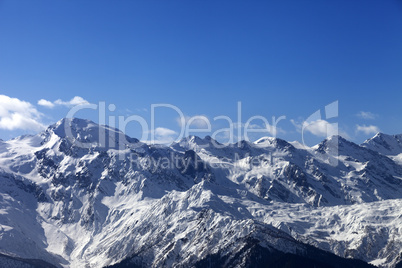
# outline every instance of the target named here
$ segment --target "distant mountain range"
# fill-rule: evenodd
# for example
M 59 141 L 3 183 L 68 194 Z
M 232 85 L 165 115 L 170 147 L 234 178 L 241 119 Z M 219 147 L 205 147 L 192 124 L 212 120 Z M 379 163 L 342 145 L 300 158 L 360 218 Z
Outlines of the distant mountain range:
M 359 145 L 338 136 L 330 137 L 314 147 L 304 147 L 298 143 L 267 137 L 254 142 L 243 141 L 234 144 L 222 145 L 210 137 L 200 138 L 192 135 L 168 146 L 145 144 L 111 127 L 96 124 L 92 121 L 74 118 L 61 120 L 37 135 L 20 137 L 7 141 L 0 141 L 0 267 L 281 267 L 402 267 L 402 135 L 379 134 Z

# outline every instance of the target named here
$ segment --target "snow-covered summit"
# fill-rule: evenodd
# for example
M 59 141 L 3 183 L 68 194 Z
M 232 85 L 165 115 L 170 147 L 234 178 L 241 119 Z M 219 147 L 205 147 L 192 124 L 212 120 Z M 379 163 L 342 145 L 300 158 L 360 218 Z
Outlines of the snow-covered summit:
M 125 148 L 129 144 L 138 143 L 139 140 L 129 137 L 119 130 L 105 125 L 99 125 L 89 120 L 76 118 L 64 118 L 47 128 L 44 134 L 54 134 L 63 139 L 66 139 L 75 144 L 84 147 L 92 147 L 117 148 Z
M 29 263 L 29 259 L 38 259 L 57 267 L 102 267 L 124 261 L 139 266 L 169 267 L 174 266 L 201 266 L 206 263 L 225 264 L 230 267 L 247 267 L 256 259 L 265 260 L 287 256 L 302 258 L 310 256 L 324 256 L 335 263 L 351 261 L 335 257 L 332 253 L 342 257 L 355 258 L 390 268 L 400 260 L 402 241 L 400 210 L 402 206 L 402 166 L 395 159 L 364 145 L 358 145 L 335 135 L 315 147 L 294 146 L 284 140 L 266 137 L 254 143 L 243 141 L 233 144 L 220 144 L 210 137 L 200 138 L 192 135 L 168 147 L 144 144 L 114 128 L 98 125 L 90 120 L 75 119 L 63 119 L 39 134 L 0 142 L 0 266 L 6 262 Z
M 199 150 L 203 148 L 216 147 L 220 147 L 225 146 L 209 136 L 206 136 L 203 138 L 193 135 L 187 137 L 183 138 L 177 142 L 173 142 L 171 146 L 169 147 L 176 148 L 184 148 L 191 149 L 195 151 L 201 151 Z
M 374 137 L 367 140 L 360 146 L 373 150 L 385 155 L 397 155 L 402 153 L 402 134 L 398 135 L 390 135 L 382 133 L 377 133 Z

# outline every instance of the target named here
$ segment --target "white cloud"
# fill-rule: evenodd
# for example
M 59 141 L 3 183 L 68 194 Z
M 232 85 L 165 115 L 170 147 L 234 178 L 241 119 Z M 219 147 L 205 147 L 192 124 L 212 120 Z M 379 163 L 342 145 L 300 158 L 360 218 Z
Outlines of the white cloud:
M 176 135 L 177 133 L 176 131 L 166 128 L 161 127 L 157 127 L 155 130 L 155 136 L 169 136 Z
M 304 122 L 300 123 L 292 119 L 291 118 L 291 123 L 295 126 L 296 130 L 301 133 L 304 132 L 304 133 L 308 132 L 318 137 L 322 137 L 326 138 L 335 135 L 339 135 L 347 139 L 350 139 L 350 136 L 344 131 L 339 128 L 337 124 L 329 123 L 329 122 L 325 120 L 321 120 L 321 119 L 309 122 Z
M 175 137 L 179 134 L 175 131 L 167 128 L 162 127 L 158 127 L 153 131 L 149 131 L 148 134 L 151 134 L 151 138 L 148 140 L 144 140 L 143 142 L 151 144 L 169 144 L 173 142 L 178 137 Z M 153 135 L 153 139 L 152 141 L 152 137 Z
M 338 135 L 339 131 L 337 127 L 330 123 L 325 120 L 315 120 L 317 121 L 313 121 L 306 124 L 304 130 L 307 131 L 316 136 L 323 137 L 328 137 L 334 135 Z
M 4 95 L 0 95 L 0 128 L 10 130 L 20 129 L 25 130 L 35 130 L 35 131 L 44 129 L 45 127 L 40 121 L 42 115 L 31 103 L 14 98 Z
M 380 130 L 377 126 L 371 125 L 368 126 L 364 125 L 356 125 L 356 131 L 358 132 L 362 132 L 367 135 L 379 133 L 377 132 L 380 132 Z
M 374 119 L 378 117 L 378 115 L 370 112 L 361 111 L 356 115 L 359 117 L 363 119 Z
M 203 128 L 207 128 L 210 123 L 209 119 L 206 116 L 202 115 L 197 115 L 193 116 L 184 116 L 185 125 L 190 124 L 189 126 L 192 127 Z M 178 117 L 176 120 L 179 126 L 182 127 L 182 122 L 181 117 Z
M 71 99 L 72 100 L 66 101 L 62 101 L 61 99 L 57 99 L 57 100 L 53 102 L 43 99 L 42 99 L 38 101 L 38 105 L 40 105 L 48 108 L 52 108 L 56 106 L 56 105 L 70 107 L 78 105 L 83 105 L 90 104 L 88 101 L 79 96 L 76 96 Z
M 53 108 L 55 105 L 55 104 L 49 101 L 44 99 L 40 99 L 38 102 L 38 105 L 44 106 L 49 108 Z
M 203 115 L 197 115 L 193 116 L 184 116 L 184 122 L 186 127 L 189 123 L 189 127 L 194 128 L 204 129 L 209 127 L 211 125 L 209 120 L 207 116 Z M 182 126 L 182 119 L 183 118 L 179 117 L 175 119 L 177 120 L 176 121 L 181 128 Z

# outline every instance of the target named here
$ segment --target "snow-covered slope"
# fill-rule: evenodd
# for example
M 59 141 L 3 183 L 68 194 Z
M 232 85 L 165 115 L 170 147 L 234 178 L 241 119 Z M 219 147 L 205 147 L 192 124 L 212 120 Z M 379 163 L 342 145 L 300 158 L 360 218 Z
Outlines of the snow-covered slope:
M 392 266 L 401 260 L 402 236 L 402 165 L 376 147 L 360 146 L 339 137 L 332 137 L 311 148 L 296 147 L 282 139 L 264 138 L 254 143 L 244 141 L 229 145 L 222 145 L 207 136 L 203 139 L 191 136 L 169 146 L 148 145 L 126 136 L 118 130 L 81 119 L 63 119 L 38 135 L 21 137 L 0 142 L 0 247 L 0 261 L 12 261 L 38 259 L 55 266 L 74 267 L 99 267 L 121 263 L 160 267 L 201 265 L 205 261 L 241 267 L 249 265 L 251 256 L 271 256 L 271 261 L 284 253 L 305 258 L 309 256 L 322 256 L 334 263 L 347 267 L 351 263 L 320 250 L 331 252 L 341 257 L 354 258 L 384 266 Z M 309 259 L 313 264 L 318 258 Z M 359 262 L 354 266 L 365 265 Z
M 365 141 L 361 146 L 378 152 L 389 157 L 396 162 L 401 165 L 402 163 L 402 135 L 390 135 L 379 133 L 372 138 Z
M 377 133 L 374 137 L 367 140 L 361 145 L 364 147 L 373 150 L 385 155 L 397 155 L 402 153 L 402 135 L 389 135 L 382 133 Z
M 183 151 L 191 149 L 198 153 L 200 157 L 231 181 L 248 191 L 263 199 L 292 203 L 306 203 L 316 206 L 328 206 L 377 201 L 388 199 L 402 198 L 401 186 L 402 182 L 402 167 L 387 157 L 348 141 L 338 136 L 334 136 L 313 147 L 305 150 L 296 148 L 285 140 L 270 138 L 266 138 L 253 144 L 245 141 L 220 148 L 212 146 L 205 147 L 206 141 L 196 137 L 190 137 L 172 145 L 174 149 Z M 206 138 L 210 142 L 212 138 Z

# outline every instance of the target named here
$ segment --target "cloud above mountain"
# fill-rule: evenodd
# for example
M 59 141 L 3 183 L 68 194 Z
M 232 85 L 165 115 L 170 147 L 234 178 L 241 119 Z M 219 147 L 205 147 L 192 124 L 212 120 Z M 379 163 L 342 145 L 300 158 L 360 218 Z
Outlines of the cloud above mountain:
M 41 121 L 43 114 L 38 111 L 32 104 L 26 101 L 21 100 L 17 98 L 12 98 L 8 96 L 4 95 L 0 95 L 0 129 L 13 130 L 19 129 L 26 130 L 32 130 L 37 131 L 45 128 Z
M 169 144 L 173 142 L 177 137 L 178 133 L 174 130 L 163 127 L 158 127 L 153 130 L 147 131 L 148 136 L 148 140 L 143 140 L 141 141 L 147 143 L 152 144 Z
M 380 132 L 380 130 L 377 126 L 371 125 L 368 126 L 364 125 L 356 125 L 356 131 L 358 132 L 362 132 L 367 135 L 379 133 L 377 132 Z
M 37 104 L 44 107 L 50 108 L 54 108 L 55 106 L 59 106 L 72 107 L 78 105 L 83 105 L 90 104 L 88 101 L 83 98 L 79 96 L 76 96 L 71 99 L 72 100 L 66 101 L 64 101 L 60 99 L 58 99 L 53 102 L 50 101 L 45 99 L 40 99 Z

